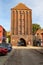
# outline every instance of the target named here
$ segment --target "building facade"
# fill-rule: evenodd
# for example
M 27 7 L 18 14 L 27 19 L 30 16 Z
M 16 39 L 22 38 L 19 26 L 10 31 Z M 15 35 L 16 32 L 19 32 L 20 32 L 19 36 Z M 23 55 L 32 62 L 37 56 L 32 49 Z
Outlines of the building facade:
M 26 42 L 27 46 L 30 42 L 30 45 L 32 45 L 32 10 L 24 5 L 25 4 L 19 3 L 17 6 L 11 9 L 11 41 L 12 45 L 17 45 L 18 42 L 20 38 L 23 38 Z
M 6 43 L 10 43 L 11 39 L 11 35 L 10 31 L 6 33 Z
M 43 29 L 39 29 L 39 31 L 38 29 L 35 35 L 37 36 L 35 37 L 37 37 L 42 40 L 43 40 Z
M 43 46 L 43 29 L 39 29 L 39 31 L 38 29 L 35 35 L 36 36 L 36 40 L 39 40 L 40 38 L 41 42 L 41 46 Z
M 6 42 L 6 31 L 0 24 L 0 43 Z

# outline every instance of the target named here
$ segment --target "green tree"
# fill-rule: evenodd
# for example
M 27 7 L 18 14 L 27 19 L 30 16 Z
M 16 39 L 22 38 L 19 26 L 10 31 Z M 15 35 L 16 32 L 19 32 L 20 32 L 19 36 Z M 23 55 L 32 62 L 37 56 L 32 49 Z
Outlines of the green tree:
M 39 24 L 32 24 L 32 30 L 33 36 L 39 28 L 40 30 L 41 28 Z

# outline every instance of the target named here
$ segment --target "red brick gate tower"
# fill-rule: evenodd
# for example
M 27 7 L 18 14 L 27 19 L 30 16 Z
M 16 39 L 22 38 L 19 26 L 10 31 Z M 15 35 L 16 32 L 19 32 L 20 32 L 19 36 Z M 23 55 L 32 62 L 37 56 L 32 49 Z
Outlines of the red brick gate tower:
M 11 41 L 12 45 L 17 45 L 19 39 L 22 38 L 25 40 L 26 40 L 26 44 L 28 44 L 30 42 L 32 45 L 32 10 L 25 6 L 25 5 L 21 3 L 19 4 L 15 7 L 11 9 Z

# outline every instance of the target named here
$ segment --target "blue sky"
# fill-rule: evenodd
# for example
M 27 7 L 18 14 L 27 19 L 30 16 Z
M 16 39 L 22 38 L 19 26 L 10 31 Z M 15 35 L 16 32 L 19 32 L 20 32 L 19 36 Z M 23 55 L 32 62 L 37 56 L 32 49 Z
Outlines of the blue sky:
M 0 25 L 1 25 L 8 31 L 10 31 L 11 25 L 10 27 L 11 21 L 11 8 L 15 7 L 18 3 L 23 3 L 28 7 L 32 9 L 32 23 L 36 23 L 39 24 L 43 29 L 43 0 L 20 0 L 22 1 L 18 0 L 0 0 Z

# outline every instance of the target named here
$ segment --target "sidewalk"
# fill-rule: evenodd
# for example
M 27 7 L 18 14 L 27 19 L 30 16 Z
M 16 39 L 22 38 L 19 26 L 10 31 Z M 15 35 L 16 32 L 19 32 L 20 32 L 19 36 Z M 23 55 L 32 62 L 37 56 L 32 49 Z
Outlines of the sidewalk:
M 13 49 L 19 48 L 18 49 L 20 48 L 23 49 L 21 48 L 26 49 L 43 49 L 43 47 L 41 47 L 31 46 L 27 45 L 29 46 L 12 46 Z
M 43 47 L 39 47 L 31 46 L 25 46 L 27 47 L 23 46 L 13 46 L 14 49 L 34 49 L 38 52 L 42 54 L 43 54 Z

